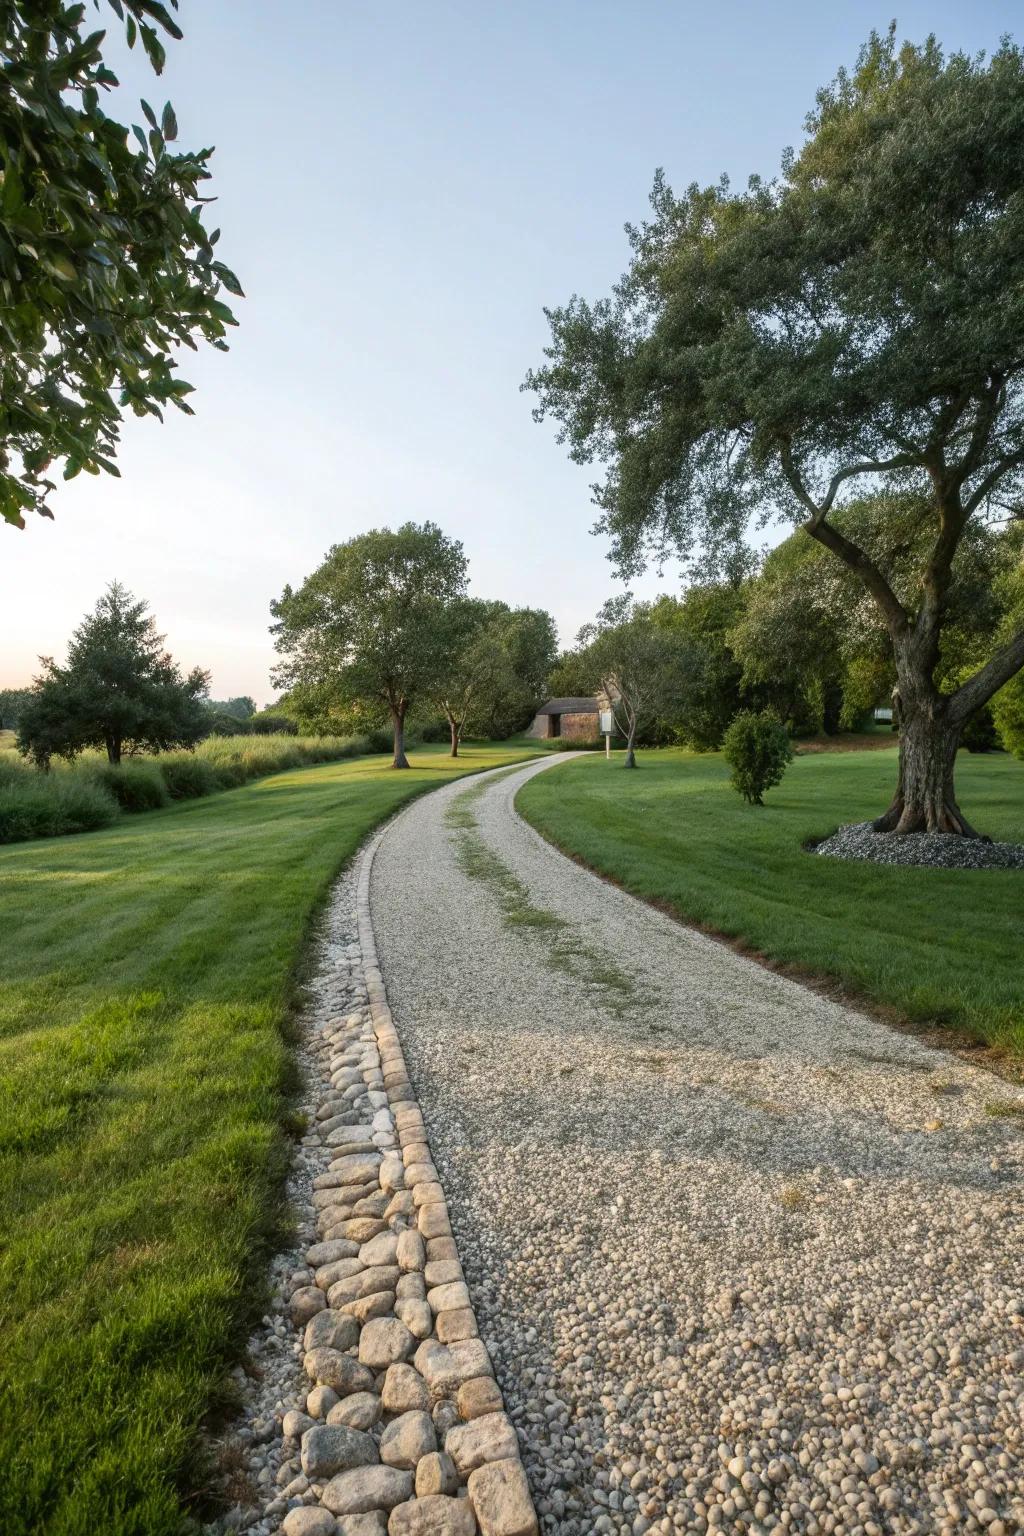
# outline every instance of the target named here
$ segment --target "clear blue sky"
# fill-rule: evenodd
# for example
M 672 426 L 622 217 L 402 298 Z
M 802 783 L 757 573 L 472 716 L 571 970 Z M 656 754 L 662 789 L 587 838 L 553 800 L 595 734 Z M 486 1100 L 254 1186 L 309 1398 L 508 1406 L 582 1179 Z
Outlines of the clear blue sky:
M 694 3 L 682 0 L 314 0 L 292 7 L 268 0 L 182 0 L 183 43 L 171 45 L 163 83 L 134 70 L 109 110 L 132 121 L 137 94 L 175 101 L 184 145 L 214 143 L 221 250 L 247 288 L 230 354 L 185 355 L 197 417 L 126 424 L 119 481 L 82 477 L 57 492 L 55 524 L 35 520 L 23 534 L 1 530 L 0 686 L 27 682 L 37 653 L 62 653 L 70 629 L 113 577 L 149 599 L 176 657 L 212 668 L 214 694 L 271 697 L 268 602 L 286 582 L 298 583 L 333 544 L 369 527 L 429 517 L 466 544 L 474 594 L 550 608 L 566 642 L 615 587 L 603 541 L 590 536 L 589 473 L 570 464 L 549 427 L 536 427 L 519 383 L 547 340 L 541 306 L 605 293 L 627 261 L 623 222 L 643 218 L 654 169 L 661 164 L 674 184 L 775 172 L 783 146 L 797 143 L 817 85 L 851 62 L 871 26 L 886 27 L 893 5 L 862 0 Z M 1021 14 L 1012 0 L 912 2 L 898 10 L 899 33 L 917 40 L 933 30 L 948 48 L 992 49 Z M 671 570 L 639 590 L 675 588 Z

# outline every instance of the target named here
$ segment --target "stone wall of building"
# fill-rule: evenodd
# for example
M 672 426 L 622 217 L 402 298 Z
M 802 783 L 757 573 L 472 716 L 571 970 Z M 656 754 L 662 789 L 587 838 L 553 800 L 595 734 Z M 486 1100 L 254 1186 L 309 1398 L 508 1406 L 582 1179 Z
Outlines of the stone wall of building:
M 592 741 L 596 739 L 599 733 L 599 716 L 589 713 L 565 713 L 560 716 L 560 735 L 563 739 L 587 741 Z

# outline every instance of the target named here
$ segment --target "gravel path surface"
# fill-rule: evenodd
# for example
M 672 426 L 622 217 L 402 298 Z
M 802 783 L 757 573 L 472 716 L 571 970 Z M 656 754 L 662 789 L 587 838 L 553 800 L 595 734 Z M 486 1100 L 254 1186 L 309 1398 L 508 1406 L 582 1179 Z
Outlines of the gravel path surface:
M 616 891 L 549 848 L 513 811 L 516 789 L 551 761 L 446 788 L 417 802 L 392 824 L 375 858 L 370 900 L 381 967 L 483 1333 L 517 1430 L 545 1532 L 685 1531 L 881 1533 L 1015 1531 L 1024 1525 L 1024 1205 L 1024 1092 L 783 979 Z

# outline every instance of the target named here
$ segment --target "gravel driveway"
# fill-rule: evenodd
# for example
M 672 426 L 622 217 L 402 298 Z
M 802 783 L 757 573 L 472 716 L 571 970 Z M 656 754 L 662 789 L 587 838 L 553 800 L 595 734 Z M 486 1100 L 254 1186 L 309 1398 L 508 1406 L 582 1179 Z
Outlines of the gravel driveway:
M 376 856 L 370 897 L 380 961 L 482 1327 L 517 1428 L 545 1531 L 568 1533 L 670 1531 L 912 1532 L 1015 1531 L 1024 1525 L 1024 1092 L 767 971 L 590 876 L 543 842 L 514 812 L 514 793 L 534 772 L 559 770 L 548 761 L 447 787 L 417 802 L 394 821 Z

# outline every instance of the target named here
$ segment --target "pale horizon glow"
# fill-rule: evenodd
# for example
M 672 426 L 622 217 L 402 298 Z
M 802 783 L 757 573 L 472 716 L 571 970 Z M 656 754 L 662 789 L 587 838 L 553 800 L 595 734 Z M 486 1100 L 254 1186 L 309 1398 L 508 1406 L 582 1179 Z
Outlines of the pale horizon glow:
M 465 544 L 473 594 L 552 611 L 564 645 L 621 584 L 614 579 L 605 538 L 592 538 L 591 470 L 573 465 L 518 386 L 548 340 L 542 306 L 606 294 L 629 260 L 623 222 L 643 220 L 656 166 L 676 185 L 776 173 L 784 146 L 798 143 L 816 87 L 853 62 L 870 29 L 887 27 L 891 6 L 845 0 L 825 9 L 805 0 L 708 6 L 688 0 L 568 0 L 485 6 L 468 0 L 400 1 L 386 8 L 312 0 L 296 14 L 266 0 L 182 0 L 183 43 L 170 43 L 162 81 L 135 66 L 107 107 L 121 121 L 138 119 L 137 95 L 175 102 L 182 146 L 215 144 L 213 193 L 223 256 L 247 289 L 228 353 L 182 353 L 196 416 L 125 422 L 118 460 L 122 479 L 82 476 L 56 491 L 53 523 L 33 517 L 24 533 L 0 527 L 0 687 L 26 686 L 41 654 L 62 658 L 72 630 L 114 578 L 147 600 L 178 663 L 210 669 L 214 697 L 274 698 L 269 604 L 286 583 L 299 584 L 333 545 L 369 528 L 430 519 Z M 991 51 L 1020 14 L 1007 0 L 912 2 L 898 9 L 899 35 L 920 41 L 933 30 L 947 50 Z M 679 590 L 677 569 L 629 583 L 640 596 Z

